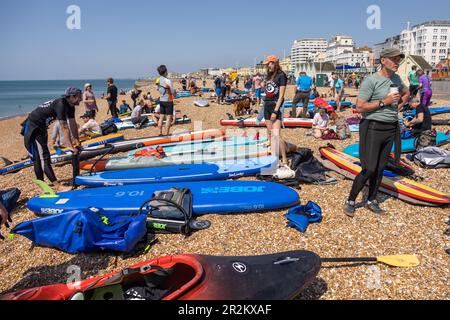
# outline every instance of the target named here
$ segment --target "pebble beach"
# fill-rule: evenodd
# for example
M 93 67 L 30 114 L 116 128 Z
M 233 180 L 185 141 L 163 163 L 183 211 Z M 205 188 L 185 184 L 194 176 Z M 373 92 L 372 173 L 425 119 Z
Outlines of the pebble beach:
M 385 255 L 415 254 L 421 262 L 420 266 L 406 269 L 389 267 L 381 264 L 324 264 L 317 278 L 298 298 L 302 300 L 431 300 L 450 299 L 450 256 L 444 251 L 450 247 L 450 237 L 443 235 L 448 228 L 446 221 L 450 213 L 450 209 L 416 206 L 379 194 L 382 205 L 388 212 L 379 216 L 365 209 L 359 209 L 352 220 L 341 211 L 353 183 L 333 172 L 330 174 L 338 179 L 338 184 L 325 186 L 303 185 L 299 193 L 303 205 L 312 200 L 321 206 L 323 213 L 323 222 L 310 225 L 306 233 L 301 233 L 294 229 L 286 227 L 285 210 L 255 214 L 231 215 L 209 215 L 205 217 L 213 223 L 210 229 L 198 232 L 187 238 L 181 235 L 158 235 L 159 242 L 145 255 L 125 260 L 121 257 L 106 253 L 69 255 L 53 249 L 34 247 L 30 241 L 19 236 L 0 242 L 0 295 L 32 287 L 58 283 L 65 283 L 70 275 L 70 266 L 76 266 L 81 269 L 83 278 L 110 273 L 139 262 L 162 256 L 186 253 L 213 255 L 242 256 L 268 254 L 301 249 L 312 251 L 325 258 L 338 257 L 369 257 Z M 198 97 L 182 98 L 176 108 L 193 120 L 190 124 L 176 126 L 173 130 L 194 131 L 212 129 L 231 129 L 220 126 L 220 120 L 227 118 L 226 113 L 232 113 L 232 105 L 219 105 L 212 102 L 209 108 L 196 108 L 193 103 Z M 26 209 L 26 200 L 39 195 L 41 190 L 32 183 L 35 178 L 33 168 L 29 167 L 19 172 L 0 177 L 0 190 L 16 187 L 22 191 L 20 206 L 14 211 L 12 227 L 22 222 L 33 219 L 35 215 Z M 27 155 L 19 129 L 25 115 L 0 121 L 0 156 L 17 161 Z M 328 141 L 318 140 L 306 135 L 309 129 L 283 129 L 282 134 L 285 140 L 298 146 L 312 149 L 315 155 L 319 157 L 319 148 L 331 143 L 339 150 L 359 141 L 359 134 L 353 134 L 351 138 L 343 141 Z M 450 194 L 450 169 L 426 170 L 414 165 L 417 175 L 426 178 L 422 183 Z M 159 133 L 157 127 L 148 129 L 123 131 L 126 139 L 155 136 Z M 56 176 L 62 180 L 70 180 L 72 171 L 70 164 L 55 167 Z M 96 97 L 101 112 L 96 120 L 100 123 L 107 118 L 107 102 Z M 450 101 L 435 96 L 433 106 L 449 106 Z M 289 85 L 286 97 L 287 101 L 293 99 L 295 87 Z M 148 87 L 143 92 L 151 91 L 153 97 L 157 96 L 156 87 Z M 77 122 L 84 111 L 84 105 L 77 108 Z M 352 110 L 347 110 L 339 116 L 352 117 Z M 450 126 L 439 126 L 437 130 L 447 132 Z M 347 88 L 347 93 L 353 96 L 357 94 L 356 90 Z M 131 97 L 119 96 L 119 102 L 124 98 L 132 105 Z M 445 119 L 450 116 L 444 114 L 434 118 Z M 347 98 L 347 101 L 356 102 L 356 98 Z M 319 88 L 320 93 L 329 89 Z

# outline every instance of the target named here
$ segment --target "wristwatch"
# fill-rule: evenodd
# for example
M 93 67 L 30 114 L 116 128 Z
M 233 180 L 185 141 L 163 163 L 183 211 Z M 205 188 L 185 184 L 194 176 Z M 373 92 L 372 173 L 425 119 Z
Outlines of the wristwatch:
M 383 100 L 382 99 L 379 103 L 380 110 L 381 109 L 385 107 L 385 104 Z

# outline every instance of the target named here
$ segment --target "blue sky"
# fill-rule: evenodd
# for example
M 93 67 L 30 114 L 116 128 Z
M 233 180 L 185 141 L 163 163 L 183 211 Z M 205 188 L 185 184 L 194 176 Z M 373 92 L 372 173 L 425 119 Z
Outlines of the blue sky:
M 81 79 L 113 77 L 120 78 L 131 78 L 151 76 L 159 64 L 166 64 L 171 71 L 187 72 L 207 67 L 244 66 L 253 65 L 255 59 L 262 60 L 265 54 L 289 54 L 293 40 L 308 37 L 324 37 L 328 39 L 339 32 L 353 36 L 358 46 L 369 45 L 380 42 L 406 28 L 407 20 L 413 24 L 436 19 L 449 19 L 450 0 L 404 1 L 365 0 L 349 1 L 327 1 L 323 0 L 307 1 L 277 0 L 243 1 L 234 0 L 218 1 L 196 0 L 177 1 L 113 0 L 16 0 L 12 1 L 0 0 L 0 80 Z M 380 6 L 382 27 L 379 31 L 366 28 L 367 7 L 373 4 Z M 81 7 L 81 30 L 66 29 L 67 7 L 73 4 Z

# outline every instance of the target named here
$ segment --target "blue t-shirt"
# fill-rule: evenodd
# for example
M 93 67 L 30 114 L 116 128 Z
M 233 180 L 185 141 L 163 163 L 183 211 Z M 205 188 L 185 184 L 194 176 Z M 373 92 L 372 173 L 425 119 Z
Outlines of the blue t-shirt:
M 336 91 L 336 93 L 340 93 L 343 89 L 343 87 L 344 83 L 342 79 L 337 79 L 334 84 Z
M 314 84 L 312 78 L 308 76 L 304 75 L 299 77 L 298 77 L 296 82 L 298 90 L 303 91 L 309 91 L 311 90 L 311 86 Z

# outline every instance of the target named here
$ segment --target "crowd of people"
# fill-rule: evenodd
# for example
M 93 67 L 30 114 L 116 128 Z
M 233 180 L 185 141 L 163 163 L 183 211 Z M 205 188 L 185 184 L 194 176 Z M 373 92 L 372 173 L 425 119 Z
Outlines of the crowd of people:
M 432 83 L 429 75 L 414 66 L 408 76 L 409 86 L 405 85 L 397 72 L 404 55 L 398 49 L 385 49 L 381 55 L 381 70 L 365 78 L 359 75 L 350 77 L 353 85 L 359 89 L 356 111 L 361 114 L 360 129 L 360 158 L 362 171 L 355 179 L 344 207 L 344 212 L 352 218 L 356 211 L 356 198 L 368 182 L 369 190 L 366 208 L 378 214 L 385 212 L 377 202 L 376 198 L 387 162 L 394 144 L 399 146 L 400 128 L 399 113 L 408 106 L 416 111 L 415 117 L 404 121 L 404 127 L 409 129 L 414 136 L 433 130 L 429 108 L 432 95 Z M 74 177 L 79 174 L 79 165 L 77 155 L 82 151 L 81 142 L 84 137 L 88 138 L 102 134 L 102 127 L 94 120 L 99 110 L 92 85 L 88 83 L 84 87 L 84 91 L 74 87 L 69 87 L 62 97 L 43 104 L 30 113 L 22 125 L 25 146 L 34 164 L 35 175 L 38 180 L 44 180 L 44 175 L 48 178 L 56 190 L 60 192 L 70 190 L 73 186 L 64 186 L 56 177 L 51 164 L 51 155 L 48 145 L 48 126 L 55 121 L 51 138 L 54 146 L 72 149 L 74 156 L 72 162 Z M 288 165 L 286 145 L 282 135 L 282 124 L 288 76 L 281 68 L 278 57 L 271 55 L 264 62 L 268 73 L 264 76 L 258 73 L 252 77 L 244 78 L 244 92 L 255 99 L 262 106 L 257 121 L 265 120 L 268 137 L 267 146 L 271 148 L 272 153 L 280 157 L 280 167 Z M 160 135 L 169 135 L 171 126 L 176 122 L 174 103 L 177 93 L 172 82 L 168 77 L 167 66 L 161 65 L 157 70 L 159 75 L 156 84 L 160 96 L 156 105 L 149 91 L 145 94 L 138 90 L 132 90 L 133 109 L 124 99 L 117 109 L 118 91 L 112 78 L 107 80 L 107 93 L 108 111 L 114 118 L 130 112 L 132 123 L 140 127 L 150 120 L 145 114 L 150 114 L 153 120 L 158 123 Z M 313 126 L 311 135 L 318 139 L 329 133 L 331 123 L 336 123 L 338 118 L 337 113 L 342 110 L 340 102 L 344 96 L 346 83 L 339 75 L 333 74 L 330 83 L 330 92 L 336 101 L 336 107 L 331 107 L 317 91 L 315 80 L 302 71 L 295 82 L 296 91 L 293 101 L 292 117 L 306 117 L 310 98 L 313 93 L 317 108 L 313 118 Z M 234 85 L 235 89 L 239 89 L 239 77 L 232 80 L 229 75 L 225 74 L 213 80 L 218 103 L 222 104 L 226 95 L 230 93 Z M 183 78 L 180 83 L 184 91 L 198 90 L 194 79 Z M 75 107 L 84 104 L 85 112 L 81 117 L 83 123 L 80 127 L 75 120 Z M 0 206 L 1 224 L 7 223 L 8 215 L 4 207 Z M 396 147 L 395 160 L 399 162 L 399 151 Z M 304 104 L 298 111 L 296 106 L 300 102 Z M 205 78 L 202 86 L 206 85 Z

